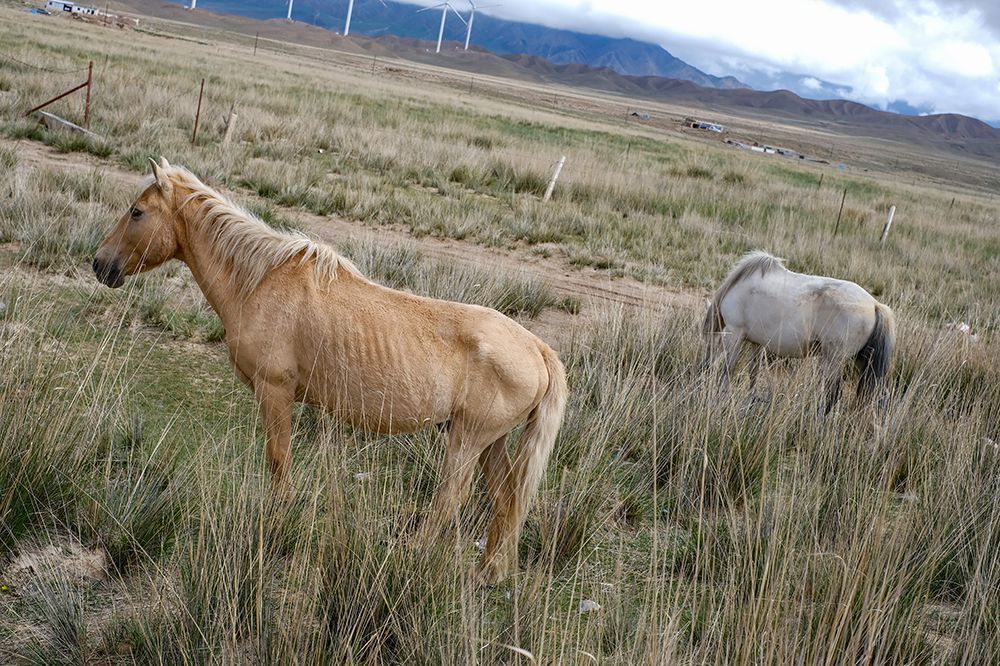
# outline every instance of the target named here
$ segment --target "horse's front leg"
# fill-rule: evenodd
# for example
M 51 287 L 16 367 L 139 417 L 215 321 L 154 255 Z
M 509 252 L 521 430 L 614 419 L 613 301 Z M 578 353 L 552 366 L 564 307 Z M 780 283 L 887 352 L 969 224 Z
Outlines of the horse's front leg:
M 732 372 L 739 357 L 744 336 L 743 331 L 733 330 L 726 330 L 723 334 L 723 340 L 725 357 L 723 374 L 720 380 L 720 385 L 723 390 L 727 389 L 729 384 Z
M 761 369 L 765 364 L 767 352 L 765 348 L 755 344 L 751 344 L 752 348 L 752 352 L 751 361 L 749 367 L 749 376 L 750 380 L 749 389 L 751 391 L 755 388 Z
M 293 398 L 293 391 L 282 385 L 270 383 L 265 380 L 254 381 L 254 392 L 258 403 L 265 432 L 267 458 L 270 469 L 273 488 L 278 491 L 287 485 L 287 477 L 291 461 L 290 448 Z

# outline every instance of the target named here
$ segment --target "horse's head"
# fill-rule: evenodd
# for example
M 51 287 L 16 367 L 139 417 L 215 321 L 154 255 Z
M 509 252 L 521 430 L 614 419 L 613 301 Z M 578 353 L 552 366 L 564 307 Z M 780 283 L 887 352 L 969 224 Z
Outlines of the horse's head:
M 125 277 L 151 269 L 177 256 L 179 247 L 176 229 L 173 184 L 169 177 L 170 165 L 161 157 L 159 165 L 150 158 L 153 178 L 151 184 L 144 190 L 101 243 L 93 262 L 93 269 L 99 281 L 114 289 L 123 285 Z

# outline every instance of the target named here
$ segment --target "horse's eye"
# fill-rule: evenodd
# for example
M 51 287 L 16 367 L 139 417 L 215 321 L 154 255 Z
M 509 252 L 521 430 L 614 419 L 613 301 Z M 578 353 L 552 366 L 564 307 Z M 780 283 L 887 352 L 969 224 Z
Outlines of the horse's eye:
M 140 209 L 133 207 L 130 212 L 131 218 L 133 220 L 137 219 L 142 215 L 142 211 Z

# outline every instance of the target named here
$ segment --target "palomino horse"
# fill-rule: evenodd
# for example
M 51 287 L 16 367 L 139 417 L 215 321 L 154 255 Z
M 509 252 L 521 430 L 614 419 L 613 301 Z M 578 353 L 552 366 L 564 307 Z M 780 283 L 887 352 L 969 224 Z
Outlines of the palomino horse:
M 821 356 L 826 395 L 825 412 L 830 411 L 839 398 L 845 361 L 853 357 L 860 372 L 858 399 L 869 399 L 877 389 L 881 394 L 892 357 L 895 334 L 895 323 L 892 311 L 855 283 L 833 278 L 795 273 L 785 268 L 782 260 L 762 251 L 755 251 L 745 255 L 731 271 L 711 300 L 703 327 L 703 334 L 710 339 L 706 361 L 710 361 L 713 353 L 712 336 L 722 333 L 724 342 L 726 381 L 738 357 L 742 342 L 746 341 L 758 346 L 751 368 L 752 382 L 756 377 L 762 352 L 781 357 L 803 357 L 817 353 Z
M 468 496 L 478 460 L 482 465 L 493 507 L 482 567 L 484 577 L 495 581 L 516 559 L 516 546 L 525 513 L 538 488 L 563 417 L 567 396 L 564 369 L 554 350 L 519 324 L 492 309 L 416 296 L 372 283 L 333 249 L 301 235 L 278 232 L 236 206 L 183 168 L 172 167 L 161 157 L 146 188 L 103 241 L 92 265 L 99 280 L 113 289 L 122 285 L 125 278 L 177 258 L 186 264 L 225 328 L 230 361 L 258 401 L 267 443 L 267 456 L 275 486 L 282 486 L 289 469 L 293 401 L 322 406 L 338 418 L 357 427 L 383 433 L 411 432 L 434 425 L 448 433 L 441 480 L 424 529 L 433 534 L 451 522 Z M 526 423 L 512 464 L 505 445 L 509 432 Z

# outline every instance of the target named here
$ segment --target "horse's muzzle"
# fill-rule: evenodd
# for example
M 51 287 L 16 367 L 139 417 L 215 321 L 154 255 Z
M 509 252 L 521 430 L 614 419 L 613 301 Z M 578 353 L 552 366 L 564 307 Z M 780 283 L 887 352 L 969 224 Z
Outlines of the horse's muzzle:
M 93 269 L 96 276 L 99 281 L 109 287 L 114 288 L 121 287 L 124 283 L 124 277 L 115 262 L 106 263 L 96 258 L 95 258 L 92 264 Z

